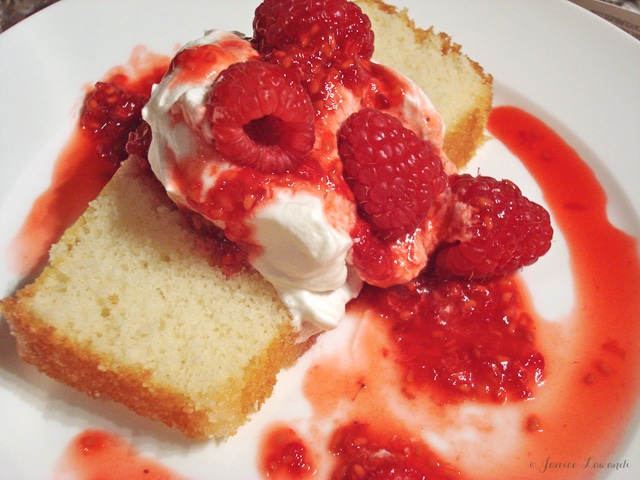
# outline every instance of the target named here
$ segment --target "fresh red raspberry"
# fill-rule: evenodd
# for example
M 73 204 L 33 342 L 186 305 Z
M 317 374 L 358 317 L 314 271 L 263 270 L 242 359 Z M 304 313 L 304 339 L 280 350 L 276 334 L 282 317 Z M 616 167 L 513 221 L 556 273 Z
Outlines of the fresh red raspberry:
M 397 118 L 378 110 L 366 108 L 349 116 L 338 132 L 338 150 L 344 166 L 343 174 L 357 201 L 361 215 L 368 221 L 378 236 L 384 239 L 395 239 L 414 232 L 425 218 L 434 198 L 444 190 L 447 184 L 447 177 L 443 170 L 442 162 L 429 143 L 420 139 L 415 133 L 404 127 Z
M 469 215 L 461 215 L 452 227 L 455 232 L 453 242 L 443 246 L 435 258 L 436 273 L 443 277 L 462 277 L 480 279 L 505 275 L 522 267 L 532 264 L 549 250 L 553 234 L 549 213 L 541 206 L 524 197 L 518 187 L 509 180 L 498 180 L 485 176 L 474 177 L 467 174 L 453 176 L 450 181 L 453 200 L 469 207 Z
M 256 10 L 253 26 L 254 32 L 253 45 L 267 61 L 297 70 L 305 87 L 313 98 L 322 99 L 328 95 L 324 88 L 328 78 L 346 84 L 352 84 L 365 77 L 366 73 L 359 62 L 372 58 L 374 47 L 374 36 L 369 19 L 354 2 L 346 0 L 265 0 Z
M 142 122 L 142 109 L 147 101 L 147 97 L 122 88 L 112 83 L 98 82 L 92 92 L 87 95 L 81 115 L 80 123 L 83 129 L 91 133 L 96 141 L 96 146 L 100 155 L 108 159 L 117 165 L 128 156 L 125 148 L 130 132 L 135 130 Z
M 256 60 L 233 64 L 222 72 L 214 84 L 208 101 L 214 142 L 218 151 L 230 161 L 269 173 L 280 173 L 291 169 L 303 160 L 315 143 L 314 114 L 310 99 L 300 84 L 296 74 L 286 68 Z
M 356 4 L 347 0 L 265 0 L 256 10 L 253 24 L 254 36 L 252 43 L 257 50 L 265 55 L 275 50 L 286 51 L 293 47 L 302 47 L 303 51 L 326 61 L 338 56 L 356 56 L 369 59 L 373 53 L 373 34 L 370 21 Z

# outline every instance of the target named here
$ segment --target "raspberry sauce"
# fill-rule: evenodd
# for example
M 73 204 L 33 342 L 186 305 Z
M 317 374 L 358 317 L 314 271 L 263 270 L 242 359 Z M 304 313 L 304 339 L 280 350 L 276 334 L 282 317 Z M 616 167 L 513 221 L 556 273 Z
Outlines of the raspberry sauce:
M 99 479 L 158 480 L 185 480 L 185 478 L 176 474 L 152 459 L 144 457 L 134 450 L 131 446 L 118 436 L 108 432 L 97 430 L 87 430 L 74 438 L 66 448 L 63 456 L 59 462 L 53 479 L 74 478 L 93 480 Z
M 266 434 L 268 435 L 266 442 L 269 446 L 269 452 L 261 460 L 260 469 L 266 477 L 284 480 L 303 480 L 312 478 L 316 471 L 314 460 L 311 456 L 308 449 L 300 437 L 293 428 L 286 425 L 273 425 Z
M 514 107 L 503 107 L 494 109 L 488 124 L 490 132 L 519 157 L 540 186 L 554 218 L 567 242 L 576 294 L 576 301 L 567 323 L 572 322 L 576 349 L 571 366 L 557 366 L 570 382 L 556 408 L 546 413 L 543 427 L 545 434 L 534 437 L 533 445 L 540 451 L 536 460 L 544 460 L 544 452 L 562 455 L 567 459 L 584 460 L 599 454 L 602 461 L 614 452 L 631 417 L 640 389 L 640 350 L 640 323 L 638 317 L 640 310 L 640 264 L 637 239 L 613 226 L 607 216 L 607 197 L 595 174 L 563 140 L 535 117 Z M 553 326 L 540 323 L 541 336 L 552 336 Z M 562 439 L 553 436 L 554 431 L 563 433 Z

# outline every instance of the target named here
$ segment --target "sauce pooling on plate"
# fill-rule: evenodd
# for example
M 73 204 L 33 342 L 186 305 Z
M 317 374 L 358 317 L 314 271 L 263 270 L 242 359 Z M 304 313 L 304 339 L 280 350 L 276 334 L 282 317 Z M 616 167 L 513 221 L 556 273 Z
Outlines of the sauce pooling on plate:
M 64 453 L 57 466 L 54 478 L 64 478 L 91 479 L 106 478 L 136 480 L 187 480 L 150 458 L 141 455 L 119 436 L 109 432 L 98 430 L 88 430 L 76 436 L 67 446 Z

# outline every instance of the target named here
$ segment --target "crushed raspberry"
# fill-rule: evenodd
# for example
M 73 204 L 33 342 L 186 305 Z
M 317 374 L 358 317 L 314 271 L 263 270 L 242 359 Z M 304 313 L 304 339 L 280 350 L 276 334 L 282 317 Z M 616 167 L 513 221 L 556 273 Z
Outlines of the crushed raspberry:
M 222 72 L 213 86 L 209 100 L 210 117 L 212 124 L 212 135 L 217 149 L 228 160 L 269 173 L 279 173 L 290 170 L 302 161 L 311 150 L 315 141 L 314 114 L 309 97 L 302 88 L 295 73 L 285 68 L 264 62 L 252 60 L 234 64 Z
M 329 451 L 335 456 L 336 464 L 330 476 L 330 480 L 354 480 L 358 479 L 381 480 L 415 480 L 432 479 L 443 480 L 459 478 L 459 473 L 453 467 L 442 461 L 424 444 L 417 439 L 406 436 L 374 431 L 371 425 L 364 423 L 354 422 L 337 429 L 334 434 L 329 446 Z
M 503 278 L 479 283 L 462 280 L 441 280 L 423 275 L 408 284 L 384 290 L 368 287 L 361 300 L 365 299 L 390 321 L 390 336 L 398 351 L 398 364 L 408 389 L 430 388 L 435 401 L 449 402 L 467 399 L 499 403 L 530 398 L 533 394 L 533 388 L 542 381 L 545 361 L 535 345 L 535 326 L 515 282 Z
M 291 428 L 284 426 L 280 426 L 273 429 L 269 434 L 265 442 L 269 448 L 261 462 L 261 466 L 265 478 L 273 478 L 285 480 L 292 479 L 301 480 L 312 477 L 316 470 L 308 448 L 298 434 Z
M 128 138 L 125 149 L 128 155 L 135 155 L 148 160 L 148 153 L 152 138 L 152 133 L 150 125 L 143 120 L 138 127 L 134 131 L 130 132 Z
M 353 243 L 352 254 L 352 262 L 355 267 L 368 282 L 379 285 L 383 283 L 392 276 L 396 266 L 393 261 L 390 244 L 373 234 L 370 225 L 364 221 L 355 226 L 351 233 L 353 239 L 358 239 Z
M 142 108 L 149 98 L 122 88 L 113 83 L 99 82 L 85 100 L 80 120 L 80 126 L 94 137 L 98 154 L 118 166 L 127 157 L 126 146 L 130 132 L 135 130 L 142 121 Z
M 499 181 L 490 177 L 464 174 L 453 176 L 450 181 L 453 200 L 470 208 L 470 219 L 462 215 L 455 219 L 451 230 L 456 232 L 453 241 L 443 246 L 435 256 L 435 271 L 439 276 L 446 277 L 454 276 L 478 279 L 504 275 L 531 264 L 550 249 L 553 233 L 548 212 L 541 206 L 527 199 L 516 185 L 507 180 Z
M 375 109 L 365 108 L 350 116 L 341 127 L 338 134 L 338 150 L 344 166 L 344 176 L 357 201 L 361 215 L 369 222 L 380 237 L 394 239 L 414 232 L 425 218 L 434 199 L 446 188 L 447 180 L 441 161 L 429 143 L 422 140 L 393 116 Z

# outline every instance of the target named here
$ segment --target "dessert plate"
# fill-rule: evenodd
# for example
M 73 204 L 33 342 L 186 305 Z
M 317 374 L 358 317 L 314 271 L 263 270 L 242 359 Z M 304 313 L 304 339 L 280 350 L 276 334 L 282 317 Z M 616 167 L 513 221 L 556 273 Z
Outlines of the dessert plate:
M 399 0 L 392 2 L 408 8 L 417 25 L 447 32 L 495 78 L 495 104 L 518 105 L 548 123 L 589 163 L 607 192 L 611 221 L 632 236 L 640 238 L 640 161 L 640 42 L 588 12 L 564 0 L 525 1 Z M 37 195 L 47 188 L 54 160 L 71 130 L 84 87 L 101 78 L 109 68 L 125 63 L 136 45 L 143 45 L 154 52 L 171 54 L 176 47 L 212 28 L 250 32 L 256 1 L 239 0 L 234 2 L 203 0 L 178 1 L 128 0 L 97 1 L 63 0 L 0 35 L 0 269 L 0 297 L 10 294 L 21 281 L 12 270 L 7 249 Z M 76 434 L 87 429 L 102 429 L 118 433 L 143 454 L 156 459 L 188 478 L 256 478 L 257 437 L 273 420 L 303 417 L 308 408 L 299 386 L 313 353 L 281 376 L 275 392 L 251 422 L 227 442 L 191 442 L 163 426 L 138 417 L 118 405 L 90 399 L 43 376 L 19 360 L 5 321 L 0 319 L 0 477 L 15 480 L 52 477 L 64 449 Z M 565 252 L 560 252 L 527 276 L 539 310 L 561 311 L 572 290 Z M 535 183 L 495 140 L 488 141 L 468 169 L 482 168 L 484 174 L 512 178 L 533 200 L 542 201 Z M 636 419 L 614 458 L 630 464 L 620 469 L 603 469 L 603 476 L 614 479 L 640 478 L 640 431 Z M 551 263 L 565 283 L 559 291 L 545 290 L 544 273 Z M 349 334 L 347 327 L 333 336 Z M 532 474 L 523 467 L 523 478 Z

